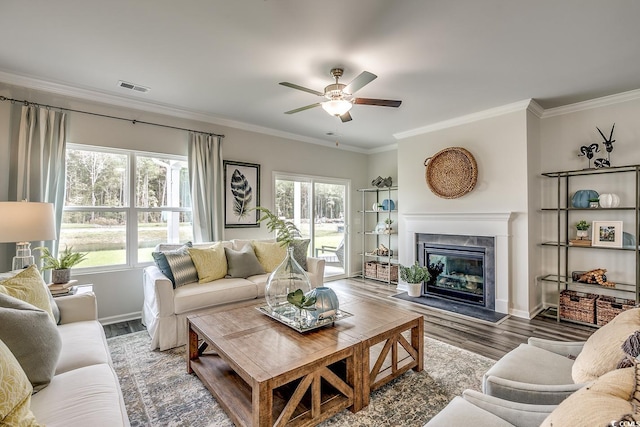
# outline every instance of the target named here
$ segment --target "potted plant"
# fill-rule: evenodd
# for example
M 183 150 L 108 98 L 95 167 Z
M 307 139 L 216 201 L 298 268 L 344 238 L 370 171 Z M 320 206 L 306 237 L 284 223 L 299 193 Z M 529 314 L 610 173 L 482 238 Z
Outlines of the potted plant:
M 385 225 L 385 229 L 384 233 L 387 234 L 391 234 L 392 230 L 391 224 L 395 221 L 394 220 L 390 218 L 386 218 L 384 221 Z
M 60 253 L 58 257 L 53 256 L 49 249 L 45 247 L 35 248 L 41 252 L 40 256 L 43 263 L 42 270 L 52 270 L 52 282 L 57 284 L 69 282 L 70 278 L 71 268 L 77 265 L 85 259 L 88 253 L 73 252 L 73 248 L 65 245 L 65 249 Z
M 419 265 L 417 261 L 410 267 L 399 265 L 401 279 L 409 284 L 408 296 L 412 297 L 417 297 L 421 296 L 423 282 L 430 279 L 430 274 L 428 268 Z
M 576 223 L 577 237 L 578 239 L 583 240 L 589 236 L 589 232 L 588 231 L 591 225 L 584 220 L 581 220 Z

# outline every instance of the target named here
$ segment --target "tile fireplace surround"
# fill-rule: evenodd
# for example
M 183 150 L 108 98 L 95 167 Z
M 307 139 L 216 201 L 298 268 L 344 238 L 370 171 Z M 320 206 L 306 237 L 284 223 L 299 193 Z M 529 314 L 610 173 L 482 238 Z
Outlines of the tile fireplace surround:
M 418 234 L 442 234 L 495 237 L 495 311 L 500 313 L 509 314 L 510 297 L 509 288 L 510 266 L 509 258 L 510 244 L 509 228 L 511 216 L 510 212 L 503 213 L 408 213 L 401 216 L 404 225 L 403 238 L 401 243 L 402 265 L 409 265 L 418 260 L 417 243 Z M 400 288 L 407 285 L 399 285 Z

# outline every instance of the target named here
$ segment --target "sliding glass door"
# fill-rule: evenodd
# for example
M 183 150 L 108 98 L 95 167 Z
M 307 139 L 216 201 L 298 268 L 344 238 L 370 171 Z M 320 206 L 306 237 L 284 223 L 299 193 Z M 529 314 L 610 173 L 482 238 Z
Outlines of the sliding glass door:
M 310 239 L 309 256 L 325 258 L 325 278 L 334 278 L 345 277 L 348 270 L 347 243 L 346 232 L 348 225 L 347 221 L 349 181 L 329 178 L 294 175 L 276 173 L 274 178 L 275 192 L 275 211 L 278 216 L 293 221 L 301 231 L 304 238 Z

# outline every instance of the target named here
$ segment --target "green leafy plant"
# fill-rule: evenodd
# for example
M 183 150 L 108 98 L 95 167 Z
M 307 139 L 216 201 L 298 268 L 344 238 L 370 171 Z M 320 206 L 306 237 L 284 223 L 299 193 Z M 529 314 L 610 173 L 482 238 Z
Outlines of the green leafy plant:
M 408 283 L 421 283 L 429 279 L 431 276 L 427 267 L 420 266 L 417 261 L 412 266 L 408 267 L 399 264 L 400 276 L 402 280 Z
M 287 221 L 278 217 L 268 209 L 257 205 L 255 209 L 262 213 L 258 221 L 259 222 L 267 221 L 266 222 L 267 227 L 270 232 L 276 232 L 276 241 L 281 243 L 282 246 L 288 246 L 292 243 L 294 239 L 301 237 L 301 232 L 292 221 Z
M 576 223 L 576 229 L 579 230 L 588 230 L 590 226 L 591 225 L 584 220 L 581 220 Z
M 301 289 L 298 289 L 293 292 L 287 293 L 287 301 L 299 309 L 303 310 L 314 311 L 316 310 L 315 306 L 316 300 L 315 296 L 310 297 L 306 297 Z
M 41 252 L 41 258 L 43 262 L 42 270 L 58 270 L 69 269 L 83 261 L 86 257 L 87 253 L 74 252 L 72 247 L 65 246 L 65 248 L 56 259 L 47 247 L 42 247 L 34 248 Z
M 394 220 L 390 218 L 386 218 L 384 221 L 387 225 L 391 225 L 394 221 Z

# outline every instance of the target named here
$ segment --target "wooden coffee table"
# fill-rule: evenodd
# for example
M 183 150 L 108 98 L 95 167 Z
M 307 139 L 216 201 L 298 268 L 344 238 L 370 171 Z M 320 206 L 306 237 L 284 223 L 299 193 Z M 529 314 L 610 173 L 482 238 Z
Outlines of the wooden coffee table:
M 356 412 L 368 404 L 370 392 L 410 369 L 418 371 L 423 369 L 423 316 L 368 301 L 353 300 L 340 305 L 342 309 L 355 315 L 329 326 L 302 334 L 259 312 L 253 307 L 243 307 L 209 313 L 205 312 L 188 317 L 189 338 L 188 373 L 194 372 L 211 392 L 235 424 L 239 426 L 254 426 L 315 425 L 346 408 Z

